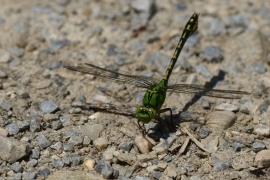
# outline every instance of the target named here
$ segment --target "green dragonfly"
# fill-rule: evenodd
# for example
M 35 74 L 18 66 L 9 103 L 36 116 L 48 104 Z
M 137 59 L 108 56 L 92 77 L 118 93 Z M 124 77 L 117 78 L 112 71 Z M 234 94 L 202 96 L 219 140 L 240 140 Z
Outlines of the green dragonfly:
M 102 78 L 107 78 L 117 81 L 115 82 L 130 84 L 138 87 L 147 89 L 144 96 L 143 101 L 143 105 L 137 107 L 135 113 L 138 118 L 138 125 L 140 120 L 144 124 L 149 123 L 153 118 L 159 121 L 160 114 L 165 112 L 170 111 L 171 119 L 172 121 L 172 112 L 171 108 L 167 108 L 161 109 L 162 106 L 166 98 L 166 92 L 172 92 L 194 94 L 196 95 L 207 96 L 222 98 L 236 99 L 241 98 L 241 95 L 247 95 L 251 93 L 240 91 L 212 89 L 202 86 L 191 84 L 182 84 L 168 85 L 168 81 L 178 57 L 187 39 L 197 30 L 199 14 L 194 13 L 189 20 L 186 25 L 184 29 L 181 37 L 168 67 L 162 80 L 159 83 L 156 79 L 144 76 L 130 75 L 105 69 L 94 65 L 86 63 L 85 66 L 78 66 L 64 65 L 63 67 L 71 70 L 93 75 Z M 106 107 L 110 108 L 113 107 L 109 105 Z

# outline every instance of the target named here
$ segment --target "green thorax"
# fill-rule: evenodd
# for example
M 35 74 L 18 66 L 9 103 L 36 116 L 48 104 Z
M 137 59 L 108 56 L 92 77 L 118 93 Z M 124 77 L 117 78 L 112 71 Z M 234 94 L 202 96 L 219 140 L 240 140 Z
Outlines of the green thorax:
M 166 90 L 164 88 L 165 84 L 165 80 L 161 80 L 161 82 L 157 85 L 148 89 L 147 90 L 144 96 L 143 101 L 143 106 L 146 107 L 150 107 L 156 110 L 159 110 L 164 102 L 166 97 Z

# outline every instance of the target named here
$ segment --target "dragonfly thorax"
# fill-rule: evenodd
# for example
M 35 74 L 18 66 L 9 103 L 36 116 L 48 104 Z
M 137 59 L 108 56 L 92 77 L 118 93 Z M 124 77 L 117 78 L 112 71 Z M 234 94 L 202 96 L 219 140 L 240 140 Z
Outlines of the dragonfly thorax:
M 136 109 L 136 114 L 140 121 L 144 124 L 146 124 L 150 122 L 152 120 L 150 119 L 155 119 L 157 116 L 157 111 L 155 109 L 142 106 L 138 106 Z

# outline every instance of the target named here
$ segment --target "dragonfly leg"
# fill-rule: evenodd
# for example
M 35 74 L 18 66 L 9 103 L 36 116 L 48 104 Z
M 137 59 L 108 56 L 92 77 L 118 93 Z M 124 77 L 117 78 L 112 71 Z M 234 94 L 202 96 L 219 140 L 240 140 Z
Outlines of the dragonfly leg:
M 137 123 L 139 128 L 142 132 L 143 136 L 147 133 L 146 132 L 144 125 L 143 128 L 140 124 L 140 120 L 138 120 Z
M 169 111 L 170 111 L 170 115 L 171 117 L 170 120 L 172 125 L 173 123 L 172 112 L 171 108 L 164 108 L 166 109 L 162 109 L 158 111 L 158 116 L 161 112 L 162 113 Z

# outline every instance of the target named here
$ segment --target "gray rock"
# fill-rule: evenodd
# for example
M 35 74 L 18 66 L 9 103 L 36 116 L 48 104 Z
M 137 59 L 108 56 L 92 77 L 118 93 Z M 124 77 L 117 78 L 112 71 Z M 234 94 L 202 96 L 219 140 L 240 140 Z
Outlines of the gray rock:
M 103 125 L 99 124 L 86 124 L 81 127 L 81 131 L 84 136 L 88 136 L 91 140 L 95 140 L 95 139 L 99 138 L 100 134 L 104 129 Z
M 49 48 L 52 52 L 56 52 L 62 48 L 70 43 L 70 41 L 65 39 L 66 40 L 51 40 L 50 43 Z
M 260 103 L 258 108 L 256 109 L 260 111 L 260 113 L 266 113 L 268 109 L 270 102 L 268 99 L 266 100 L 265 100 L 261 103 Z
M 0 78 L 1 78 L 4 79 L 2 78 L 7 78 L 7 74 L 2 70 L 0 68 Z
M 39 13 L 46 14 L 47 14 L 51 13 L 52 9 L 49 7 L 41 5 L 35 4 L 37 5 L 33 5 L 32 7 L 32 11 Z
M 18 121 L 17 124 L 19 128 L 20 132 L 21 131 L 28 129 L 30 126 L 30 125 L 29 121 L 25 120 L 21 120 L 23 121 Z
M 245 146 L 245 145 L 241 140 L 237 140 L 232 143 L 232 147 L 234 148 L 234 151 L 240 151 L 242 147 L 243 149 Z
M 10 166 L 10 169 L 14 171 L 16 173 L 20 173 L 24 170 L 23 169 L 19 164 L 18 162 L 15 163 Z
M 41 123 L 40 119 L 31 119 L 30 121 L 30 125 L 29 130 L 32 132 L 39 132 L 41 128 Z
M 88 146 L 91 142 L 91 140 L 88 136 L 84 136 L 83 143 L 84 146 Z
M 40 151 L 38 150 L 33 149 L 32 151 L 31 158 L 36 159 L 38 159 L 40 156 Z
M 61 142 L 57 142 L 49 147 L 53 148 L 51 149 L 60 150 L 62 147 L 62 143 Z
M 211 131 L 208 127 L 204 126 L 202 126 L 202 128 L 200 130 L 200 134 L 199 134 L 201 138 L 204 138 L 208 136 Z
M 45 148 L 50 146 L 51 144 L 51 143 L 43 133 L 40 133 L 38 137 L 35 139 L 37 139 L 37 143 L 40 147 Z
M 73 145 L 74 146 L 81 146 L 83 142 L 83 138 L 82 138 L 78 136 L 72 136 L 68 141 L 68 143 Z
M 74 148 L 71 144 L 67 144 L 63 146 L 63 150 L 69 152 L 73 151 L 74 149 Z
M 0 157 L 3 161 L 7 161 L 10 163 L 12 163 L 25 156 L 29 154 L 29 149 L 28 145 L 26 145 L 14 139 L 2 136 L 0 136 L 0 145 L 1 149 L 0 153 Z
M 226 32 L 225 26 L 224 25 L 220 20 L 218 17 L 212 17 L 208 16 L 203 18 L 204 24 L 203 22 L 204 26 L 205 27 L 199 28 L 202 30 L 202 34 L 209 35 L 213 36 L 211 35 L 217 36 L 215 35 L 225 34 Z
M 38 163 L 39 162 L 35 159 L 33 159 L 27 162 L 26 166 L 28 169 L 37 165 Z
M 192 124 L 189 126 L 190 130 L 195 131 L 199 126 L 199 124 Z
M 151 174 L 154 178 L 159 179 L 160 179 L 160 178 L 162 175 L 163 174 L 159 171 L 151 171 Z
M 209 78 L 209 79 L 213 77 L 213 76 L 207 67 L 203 65 L 199 65 L 194 67 L 197 73 L 201 74 L 207 78 Z
M 77 132 L 73 130 L 67 130 L 69 131 L 64 131 L 63 135 L 63 139 L 65 139 L 65 140 L 75 136 L 78 136 L 79 135 L 78 132 Z
M 53 130 L 57 130 L 63 127 L 62 124 L 63 123 L 59 120 L 55 121 L 52 121 L 51 126 Z
M 58 105 L 53 102 L 54 101 L 48 100 L 43 102 L 42 102 L 39 107 L 42 112 L 45 113 L 52 113 L 58 110 L 59 109 Z
M 23 175 L 22 179 L 25 180 L 32 180 L 36 178 L 37 176 L 38 175 L 34 172 L 29 172 L 31 173 L 23 173 Z
M 7 132 L 8 130 L 9 135 L 14 135 L 19 133 L 19 128 L 17 124 L 15 123 L 10 123 L 12 124 L 8 124 L 6 127 Z
M 166 155 L 163 159 L 163 161 L 167 162 L 171 162 L 172 160 L 172 156 L 168 155 Z
M 11 57 L 9 53 L 4 54 L 2 55 L 1 53 L 0 59 L 0 63 L 9 63 L 12 59 L 12 55 Z
M 253 62 L 248 68 L 248 72 L 250 73 L 254 73 L 255 72 L 260 74 L 264 74 L 266 71 L 266 70 L 262 63 L 258 62 Z
M 53 160 L 51 163 L 52 166 L 57 169 L 61 169 L 64 165 L 64 162 L 61 160 Z
M 118 180 L 133 180 L 129 178 L 122 175 L 121 174 L 118 178 Z
M 68 121 L 69 123 L 70 117 L 68 116 L 62 115 L 64 116 L 60 116 L 59 119 L 62 123 L 63 124 L 67 123 Z
M 252 147 L 253 151 L 257 153 L 258 152 L 266 148 L 266 145 L 262 142 L 256 142 L 252 144 Z
M 117 54 L 118 52 L 118 46 L 114 45 L 115 44 L 110 44 L 106 53 L 107 56 L 111 56 Z
M 212 161 L 214 165 L 213 170 L 217 172 L 219 171 L 223 171 L 233 166 L 231 164 L 228 160 L 221 160 L 216 157 L 217 156 L 212 155 L 211 158 Z
M 130 48 L 131 49 L 132 49 L 137 52 L 139 52 L 145 50 L 146 47 L 145 46 L 143 43 L 136 41 L 138 42 L 135 42 L 131 43 Z
M 3 100 L 0 102 L 0 106 L 3 110 L 10 111 L 12 107 L 10 102 L 5 100 Z
M 223 57 L 221 48 L 217 46 L 208 46 L 206 47 L 202 50 L 204 59 L 209 62 L 219 62 L 223 60 Z
M 145 62 L 146 62 L 157 67 L 162 73 L 167 67 L 171 57 L 168 56 L 158 52 L 155 53 L 147 54 L 145 58 Z
M 183 2 L 178 2 L 175 4 L 175 8 L 180 11 L 183 11 L 187 9 L 187 5 Z
M 18 57 L 19 57 L 23 56 L 24 52 L 24 50 L 15 46 L 9 46 L 8 48 L 7 46 L 7 51 L 8 51 Z
M 224 103 L 220 104 L 214 108 L 217 110 L 224 111 L 234 111 L 232 112 L 237 111 L 240 109 L 238 107 L 232 104 L 227 103 Z
M 227 27 L 238 27 L 240 26 L 247 27 L 247 26 L 249 22 L 249 18 L 246 16 L 245 16 L 238 14 L 229 14 L 231 15 L 226 15 L 224 19 L 224 22 Z
M 46 176 L 50 175 L 50 170 L 48 168 L 44 168 L 44 169 L 38 171 L 38 174 L 42 175 L 46 177 Z
M 112 178 L 114 171 L 114 169 L 113 169 L 108 161 L 105 161 L 101 159 L 102 160 L 98 160 L 100 161 L 96 164 L 95 169 L 98 173 L 102 174 L 103 177 L 107 179 Z
M 122 55 L 120 54 L 121 55 L 116 55 L 114 59 L 114 61 L 117 65 L 122 66 L 123 65 L 131 62 L 131 58 L 130 57 L 126 55 Z
M 64 24 L 65 22 L 65 18 L 63 16 L 56 14 L 51 14 L 48 18 L 48 20 L 51 26 L 52 26 L 57 29 L 61 28 Z
M 71 163 L 71 158 L 69 157 L 63 157 L 62 160 L 66 165 L 70 165 Z
M 62 63 L 58 61 L 53 61 L 52 63 L 51 61 L 47 67 L 49 69 L 56 69 L 61 67 L 62 65 Z
M 124 142 L 120 144 L 119 147 L 121 149 L 125 151 L 128 151 L 129 152 L 133 145 L 133 143 L 131 142 Z
M 72 154 L 69 156 L 71 160 L 73 166 L 80 165 L 82 162 L 82 157 L 76 154 Z
M 151 180 L 149 178 L 141 176 L 137 176 L 133 179 L 136 180 Z

